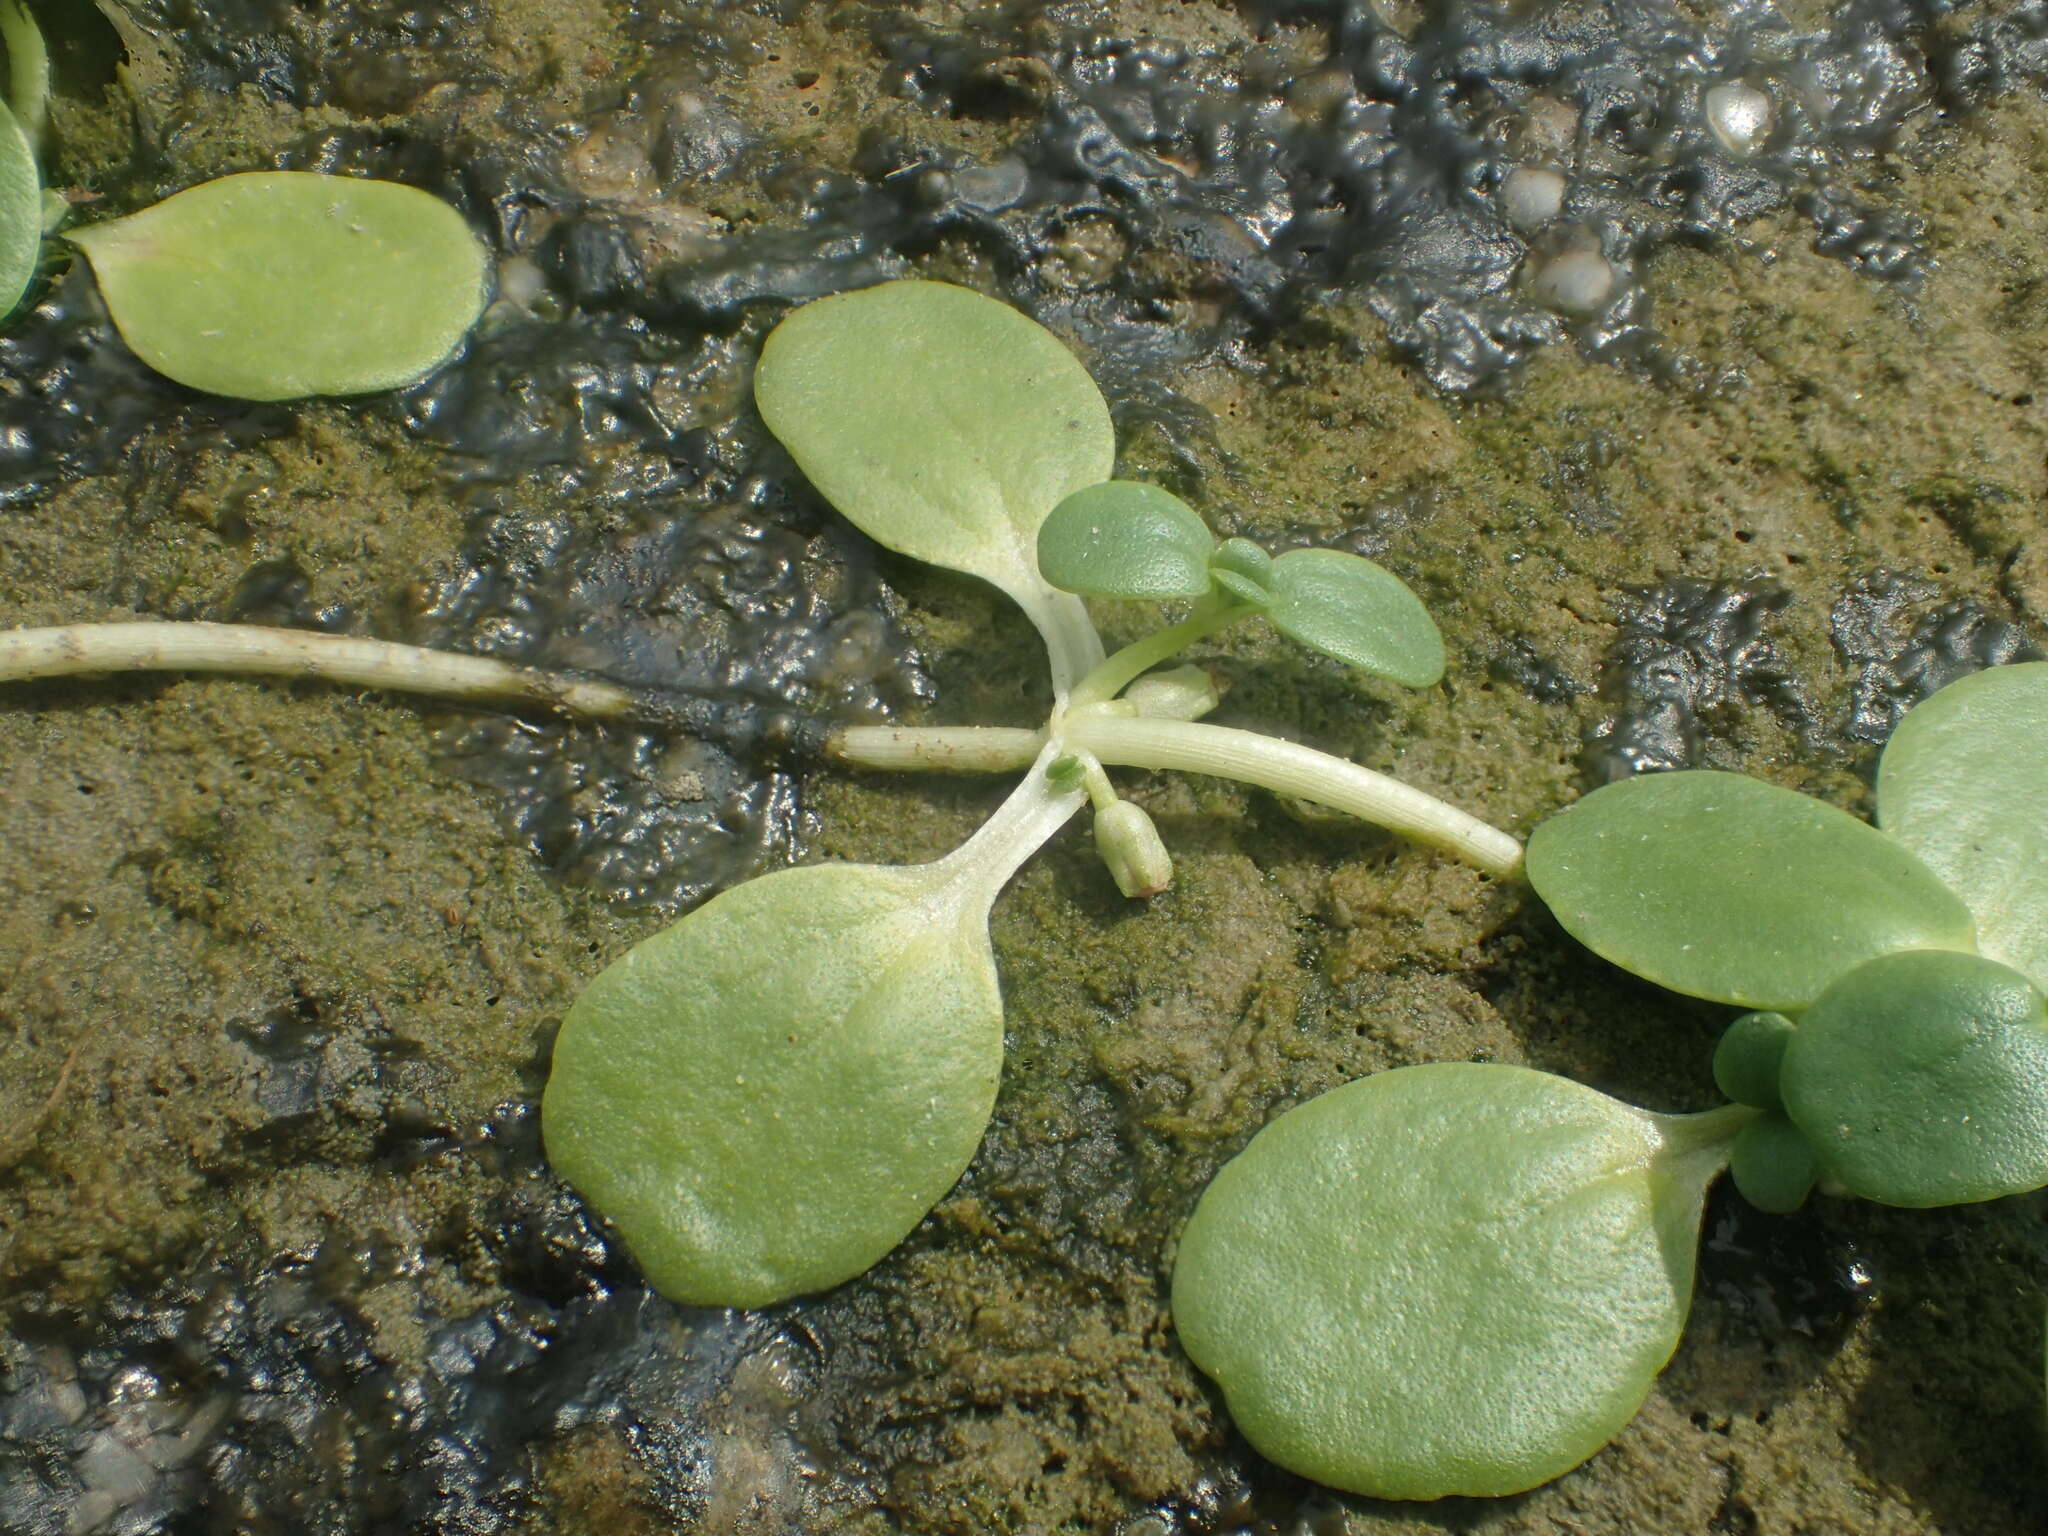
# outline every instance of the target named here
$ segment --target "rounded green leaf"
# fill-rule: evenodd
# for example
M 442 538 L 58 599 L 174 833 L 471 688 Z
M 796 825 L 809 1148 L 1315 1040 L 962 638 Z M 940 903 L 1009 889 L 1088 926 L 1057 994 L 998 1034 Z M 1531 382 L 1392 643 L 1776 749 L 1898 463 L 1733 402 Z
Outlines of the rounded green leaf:
M 786 316 L 765 342 L 755 379 L 755 395 L 764 419 L 815 487 L 847 518 L 883 545 L 922 561 L 979 576 L 1007 592 L 1046 630 L 1042 607 L 1052 591 L 1038 573 L 1037 533 L 1048 513 L 1070 494 L 1110 478 L 1114 456 L 1113 431 L 1106 404 L 1082 365 L 1056 336 L 1009 306 L 962 287 L 909 279 L 815 301 Z
M 1938 951 L 1915 951 L 1882 957 L 1843 976 L 1805 1013 L 1787 1049 L 1780 1081 L 1788 1113 L 1813 1144 L 1824 1169 L 1852 1193 L 1883 1204 L 1919 1208 L 1980 1201 L 2048 1185 L 2048 998 L 2021 973 L 1982 956 Z
M 1215 539 L 1199 516 L 1175 495 L 1150 483 L 1112 480 L 1084 488 L 1061 500 L 1037 532 L 1037 564 L 1045 580 L 1063 590 L 1095 597 L 1162 600 L 1203 596 L 1210 590 L 1208 563 Z
M 1313 1480 L 1371 1496 L 1412 1499 L 1514 1493 L 1553 1478 L 1594 1453 L 1632 1418 L 1677 1343 L 1688 1306 L 1703 1192 L 1720 1166 L 1726 1143 L 1700 1144 L 1687 1118 L 1656 1117 L 1561 1078 L 1509 1066 L 1442 1064 L 1405 1068 L 1353 1082 L 1290 1111 L 1269 1125 L 1210 1184 L 1183 1236 L 1173 1281 L 1174 1326 L 1193 1361 L 1221 1384 L 1235 1421 L 1261 1454 Z
M 951 1187 L 976 1151 L 991 1112 L 1002 1052 L 1002 1011 L 986 926 L 989 891 L 975 881 L 946 881 L 936 865 L 897 869 L 845 864 L 781 871 L 736 887 L 631 950 L 591 982 L 564 1019 L 542 1108 L 546 1149 L 556 1169 L 616 1227 L 661 1293 L 687 1303 L 753 1307 L 827 1287 L 863 1272 L 896 1245 Z
M 1534 888 L 1573 937 L 1611 962 L 1674 991 L 1753 1008 L 1797 1011 L 1849 969 L 1880 954 L 1915 948 L 1968 949 L 1972 934 L 1969 911 L 1935 874 L 1893 838 L 1821 801 L 1744 776 L 1711 770 L 1652 774 L 1605 786 L 1536 828 L 1529 841 L 1526 870 Z
M 1265 584 L 1268 595 L 1267 619 L 1299 644 L 1410 687 L 1430 687 L 1442 677 L 1446 656 L 1440 633 L 1418 597 L 1395 575 L 1367 559 L 1337 551 L 1307 549 L 1287 552 L 1275 558 Z
M 43 225 L 42 191 L 34 151 L 18 118 L 0 101 L 0 319 L 11 313 L 19 304 L 34 276 L 41 244 Z
M 1734 1140 L 1729 1173 L 1739 1192 L 1751 1205 L 1770 1214 L 1788 1214 L 1799 1209 L 1812 1191 L 1820 1170 L 1814 1148 L 1800 1130 L 1784 1114 L 1770 1113 L 1749 1125 Z
M 1794 1026 L 1785 1015 L 1767 1010 L 1744 1014 L 1729 1025 L 1715 1051 L 1712 1068 L 1717 1087 L 1733 1101 L 1774 1111 L 1782 1106 L 1778 1083 L 1783 1055 Z
M 122 338 L 150 366 L 191 388 L 258 401 L 387 389 L 415 381 L 449 359 L 480 314 L 488 287 L 488 255 L 453 208 L 424 191 L 394 183 L 300 172 L 253 172 L 205 182 L 131 216 L 71 231 L 67 237 L 85 251 Z
M 1254 541 L 1241 537 L 1231 537 L 1217 546 L 1210 557 L 1214 571 L 1235 573 L 1262 592 L 1270 576 L 1274 558 Z
M 1975 917 L 1979 952 L 2024 972 L 2048 989 L 2048 661 L 1994 667 L 1952 683 L 1908 712 L 1883 753 L 1877 781 L 1879 823 L 1921 858 L 1966 902 Z

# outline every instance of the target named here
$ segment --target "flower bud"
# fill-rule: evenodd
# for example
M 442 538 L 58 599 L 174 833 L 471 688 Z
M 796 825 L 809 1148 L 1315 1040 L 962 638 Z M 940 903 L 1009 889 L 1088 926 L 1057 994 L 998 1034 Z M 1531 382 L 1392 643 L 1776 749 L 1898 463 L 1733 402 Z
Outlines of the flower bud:
M 1130 898 L 1146 898 L 1166 890 L 1172 882 L 1173 871 L 1170 857 L 1148 813 L 1128 801 L 1119 800 L 1097 811 L 1094 821 L 1094 840 L 1121 893 Z
M 1222 692 L 1215 677 L 1203 667 L 1183 665 L 1140 677 L 1125 690 L 1121 698 L 1135 705 L 1137 714 L 1143 718 L 1194 721 L 1209 713 L 1220 703 Z

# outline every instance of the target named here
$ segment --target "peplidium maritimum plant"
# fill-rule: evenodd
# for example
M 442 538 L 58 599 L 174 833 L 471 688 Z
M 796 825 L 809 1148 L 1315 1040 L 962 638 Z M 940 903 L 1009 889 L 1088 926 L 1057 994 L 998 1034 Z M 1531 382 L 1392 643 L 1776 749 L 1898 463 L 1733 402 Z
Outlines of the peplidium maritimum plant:
M 853 727 L 834 738 L 841 760 L 872 767 L 1023 771 L 1017 788 L 973 838 L 945 858 L 922 866 L 821 865 L 778 872 L 732 889 L 633 949 L 593 981 L 564 1020 L 544 1101 L 543 1130 L 554 1165 L 618 1226 L 658 1288 L 688 1302 L 754 1306 L 831 1285 L 867 1269 L 907 1234 L 956 1181 L 977 1148 L 993 1111 L 1004 1021 L 987 921 L 993 899 L 1017 868 L 1085 804 L 1094 804 L 1096 842 L 1127 895 L 1163 888 L 1171 867 L 1149 818 L 1113 792 L 1106 765 L 1185 769 L 1234 778 L 1329 805 L 1448 849 L 1501 876 L 1519 867 L 1516 841 L 1413 789 L 1329 755 L 1249 732 L 1197 723 L 1216 698 L 1202 673 L 1152 670 L 1206 635 L 1256 615 L 1312 648 L 1414 687 L 1432 684 L 1443 671 L 1442 643 L 1417 598 L 1380 566 L 1328 550 L 1269 555 L 1242 539 L 1219 545 L 1197 516 L 1163 489 L 1111 480 L 1115 447 L 1107 408 L 1085 371 L 1057 339 L 1008 307 L 961 288 L 910 280 L 812 303 L 788 317 L 766 342 L 755 383 L 762 414 L 811 480 L 845 516 L 889 549 L 990 581 L 1023 607 L 1045 640 L 1056 703 L 1044 729 Z M 1077 594 L 1190 602 L 1182 621 L 1107 657 Z
M 1914 1208 L 1982 1201 L 2048 1186 L 2048 662 L 1996 668 L 1953 683 L 1908 713 L 1886 747 L 1877 775 L 1877 827 L 1795 792 L 1726 772 L 1661 773 L 1604 787 L 1534 831 L 1527 877 L 1569 931 L 1610 961 L 1673 990 L 1751 1009 L 1728 1027 L 1713 1072 L 1732 1104 L 1690 1116 L 1653 1114 L 1553 1075 L 1505 1065 L 1413 1065 L 1345 1085 L 1279 1117 L 1212 1181 L 1182 1239 L 1172 1290 L 1176 1328 L 1191 1357 L 1222 1384 L 1238 1426 L 1267 1457 L 1335 1487 L 1400 1499 L 1517 1492 L 1561 1474 L 1600 1448 L 1634 1416 L 1677 1344 L 1689 1306 L 1702 1201 L 1724 1167 L 1745 1199 L 1769 1212 L 1793 1212 L 1814 1190 Z
M 1117 798 L 1106 769 L 1119 764 L 1227 776 L 1330 806 L 1446 849 L 1501 877 L 1520 868 L 1517 840 L 1399 782 L 1302 745 L 1198 722 L 1217 700 L 1213 682 L 1195 667 L 1156 670 L 1203 637 L 1256 616 L 1313 649 L 1412 687 L 1433 684 L 1444 668 L 1441 640 L 1418 599 L 1389 572 L 1353 555 L 1305 549 L 1273 557 L 1244 539 L 1217 542 L 1194 512 L 1159 487 L 1113 480 L 1114 440 L 1107 407 L 1083 367 L 1052 334 L 1001 303 L 947 284 L 908 280 L 816 302 L 794 312 L 766 341 L 755 387 L 763 416 L 816 486 L 852 521 L 889 549 L 992 582 L 1022 607 L 1045 640 L 1056 702 L 1043 729 L 848 727 L 830 740 L 840 761 L 871 768 L 1020 772 L 1018 787 L 975 835 L 946 858 L 920 866 L 822 865 L 783 870 L 735 887 L 633 948 L 591 983 L 563 1022 L 543 1103 L 544 1138 L 555 1167 L 615 1224 L 657 1288 L 687 1302 L 756 1306 L 831 1285 L 866 1270 L 916 1225 L 965 1169 L 989 1122 L 1002 1058 L 1002 1007 L 986 918 L 1014 870 L 1085 805 L 1094 805 L 1096 842 L 1126 894 L 1153 893 L 1170 880 L 1170 858 L 1143 810 Z M 371 640 L 229 625 L 141 623 L 0 632 L 0 681 L 146 666 L 317 676 L 470 700 L 533 704 L 597 716 L 689 719 L 687 706 L 601 682 Z M 1188 603 L 1181 621 L 1108 657 L 1078 594 Z

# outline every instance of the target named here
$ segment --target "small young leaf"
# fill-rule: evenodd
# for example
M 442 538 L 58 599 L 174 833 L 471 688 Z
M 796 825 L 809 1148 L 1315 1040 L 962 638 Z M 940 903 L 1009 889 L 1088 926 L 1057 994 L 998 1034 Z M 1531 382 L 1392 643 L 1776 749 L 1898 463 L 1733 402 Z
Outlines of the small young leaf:
M 1444 1064 L 1405 1068 L 1352 1082 L 1281 1115 L 1215 1177 L 1184 1233 L 1173 1281 L 1174 1324 L 1191 1358 L 1221 1384 L 1236 1424 L 1265 1456 L 1315 1481 L 1381 1498 L 1512 1494 L 1555 1477 L 1592 1454 L 1632 1418 L 1678 1341 L 1689 1301 L 1703 1193 L 1726 1156 L 1726 1143 L 1699 1135 L 1696 1117 L 1655 1117 L 1561 1078 L 1507 1066 Z
M 1729 1171 L 1739 1193 L 1754 1207 L 1771 1214 L 1791 1214 L 1803 1205 L 1817 1180 L 1820 1167 L 1814 1149 L 1802 1132 L 1783 1113 L 1770 1113 L 1746 1127 L 1735 1139 Z
M 1078 601 L 1053 589 L 1039 574 L 1036 534 L 1047 514 L 1069 494 L 1110 478 L 1114 456 L 1113 430 L 1106 405 L 1084 368 L 1057 337 L 1012 308 L 964 288 L 927 281 L 900 281 L 807 303 L 782 320 L 764 344 L 754 383 L 762 416 L 815 487 L 848 519 L 881 544 L 918 560 L 981 577 L 1007 593 L 1034 619 L 1061 667 L 1061 633 L 1075 621 L 1060 610 Z
M 21 0 L 0 0 L 0 41 L 6 45 L 8 77 L 5 105 L 12 111 L 32 149 L 40 144 L 46 120 L 49 89 L 49 61 L 47 45 L 33 17 Z
M 425 192 L 395 183 L 301 172 L 250 172 L 205 182 L 131 216 L 70 231 L 66 237 L 85 251 L 122 339 L 151 367 L 192 388 L 255 401 L 358 393 L 406 385 L 430 372 L 453 354 L 482 310 L 489 278 L 488 256 L 454 208 Z
M 1787 1112 L 1813 1144 L 1823 1167 L 1852 1193 L 1879 1203 L 1916 1208 L 1975 1202 L 2048 1185 L 2048 998 L 2021 973 L 1982 956 L 1938 951 L 1911 951 L 1875 959 L 1843 976 L 1805 1012 L 1786 1050 L 1780 1081 Z
M 1271 573 L 1274 558 L 1257 544 L 1243 537 L 1231 537 L 1216 547 L 1210 558 L 1213 569 L 1219 572 L 1234 572 L 1263 591 Z
M 782 871 L 739 885 L 631 950 L 592 981 L 564 1019 L 542 1108 L 546 1147 L 556 1169 L 618 1228 L 655 1287 L 674 1300 L 705 1305 L 757 1306 L 833 1285 L 868 1269 L 908 1233 L 955 1182 L 978 1146 L 991 1112 L 1002 1051 L 1002 1011 L 986 927 L 987 897 L 924 866 L 900 869 L 843 864 Z
M 1783 1106 L 1778 1084 L 1783 1056 L 1794 1027 L 1790 1019 L 1777 1012 L 1761 1011 L 1744 1014 L 1729 1025 L 1715 1051 L 1712 1068 L 1717 1087 L 1733 1101 L 1773 1111 Z
M 1894 839 L 1821 801 L 1746 776 L 1712 771 L 1658 773 L 1607 785 L 1535 828 L 1527 852 L 1527 877 L 1564 927 L 1582 943 L 1616 965 L 1677 992 L 1759 1009 L 1798 1010 L 1849 969 L 1877 955 L 1912 948 L 1968 949 L 1973 935 L 1968 910 L 1937 876 Z
M 1037 532 L 1037 562 L 1044 579 L 1062 590 L 1094 597 L 1161 600 L 1202 596 L 1210 590 L 1208 559 L 1216 540 L 1198 515 L 1177 497 L 1152 483 L 1111 480 L 1073 492 L 1055 507 Z
M 0 320 L 12 312 L 19 304 L 34 276 L 43 234 L 42 193 L 34 150 L 16 116 L 0 101 Z
M 1396 576 L 1371 561 L 1338 551 L 1307 549 L 1287 552 L 1274 559 L 1266 584 L 1269 600 L 1265 615 L 1272 624 L 1300 644 L 1409 687 L 1430 687 L 1442 677 L 1446 657 L 1440 633 L 1418 597 Z
M 2012 966 L 2048 989 L 2048 661 L 1995 667 L 1954 682 L 1909 711 L 1884 751 L 1877 780 L 1879 824 L 1919 856 L 1968 904 L 1976 919 L 1979 952 Z
M 1252 607 L 1263 610 L 1269 605 L 1269 594 L 1262 583 L 1238 570 L 1219 566 L 1212 566 L 1210 574 L 1216 587 Z

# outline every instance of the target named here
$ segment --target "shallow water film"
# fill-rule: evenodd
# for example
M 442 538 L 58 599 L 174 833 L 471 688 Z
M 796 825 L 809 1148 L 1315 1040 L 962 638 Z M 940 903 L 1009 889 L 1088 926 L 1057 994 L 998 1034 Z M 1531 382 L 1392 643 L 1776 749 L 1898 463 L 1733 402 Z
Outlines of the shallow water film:
M 2040 654 L 2048 608 L 2048 15 L 2038 0 L 1591 0 L 1517 5 L 1384 0 L 860 4 L 844 0 L 112 0 L 38 3 L 58 74 L 44 172 L 81 221 L 124 214 L 216 174 L 271 167 L 386 176 L 446 197 L 492 249 L 495 297 L 463 354 L 414 388 L 345 401 L 250 406 L 182 391 L 126 353 L 82 265 L 52 241 L 32 303 L 0 332 L 0 627 L 147 617 L 258 621 L 402 640 L 593 673 L 672 694 L 688 730 L 594 727 L 304 684 L 152 674 L 0 687 L 0 1533 L 96 1533 L 1312 1533 L 2008 1533 L 2048 1527 L 2042 1436 L 2048 1197 L 1913 1213 L 1824 1198 L 1784 1219 L 1714 1196 L 1687 1338 L 1638 1419 L 1588 1464 L 1527 1496 L 1411 1507 L 1333 1496 L 1260 1461 L 1176 1345 L 1164 1303 L 1176 1236 L 1207 1178 L 1282 1109 L 1368 1071 L 1440 1059 L 1526 1062 L 1662 1111 L 1706 1108 L 1721 1010 L 1642 986 L 1577 950 L 1527 891 L 1293 801 L 1183 775 L 1120 775 L 1174 850 L 1174 889 L 1127 903 L 1076 827 L 1027 867 L 995 909 L 1009 1054 L 993 1128 L 961 1184 L 889 1260 L 832 1293 L 753 1314 L 666 1304 L 542 1158 L 536 1109 L 560 1015 L 606 961 L 710 893 L 790 860 L 932 858 L 960 842 L 1002 795 L 991 781 L 856 775 L 819 766 L 815 739 L 833 721 L 1039 724 L 1050 696 L 1035 634 L 993 591 L 877 552 L 817 499 L 751 408 L 761 336 L 796 302 L 906 274 L 966 283 L 1022 308 L 1070 342 L 1111 400 L 1125 475 L 1168 484 L 1224 534 L 1369 554 L 1415 586 L 1449 643 L 1446 682 L 1408 695 L 1246 630 L 1201 653 L 1231 684 L 1219 720 L 1267 728 L 1395 773 L 1517 834 L 1602 781 L 1671 766 L 1738 768 L 1868 814 L 1874 753 L 1908 706 L 1964 672 Z M 1101 607 L 1112 642 L 1151 616 Z

